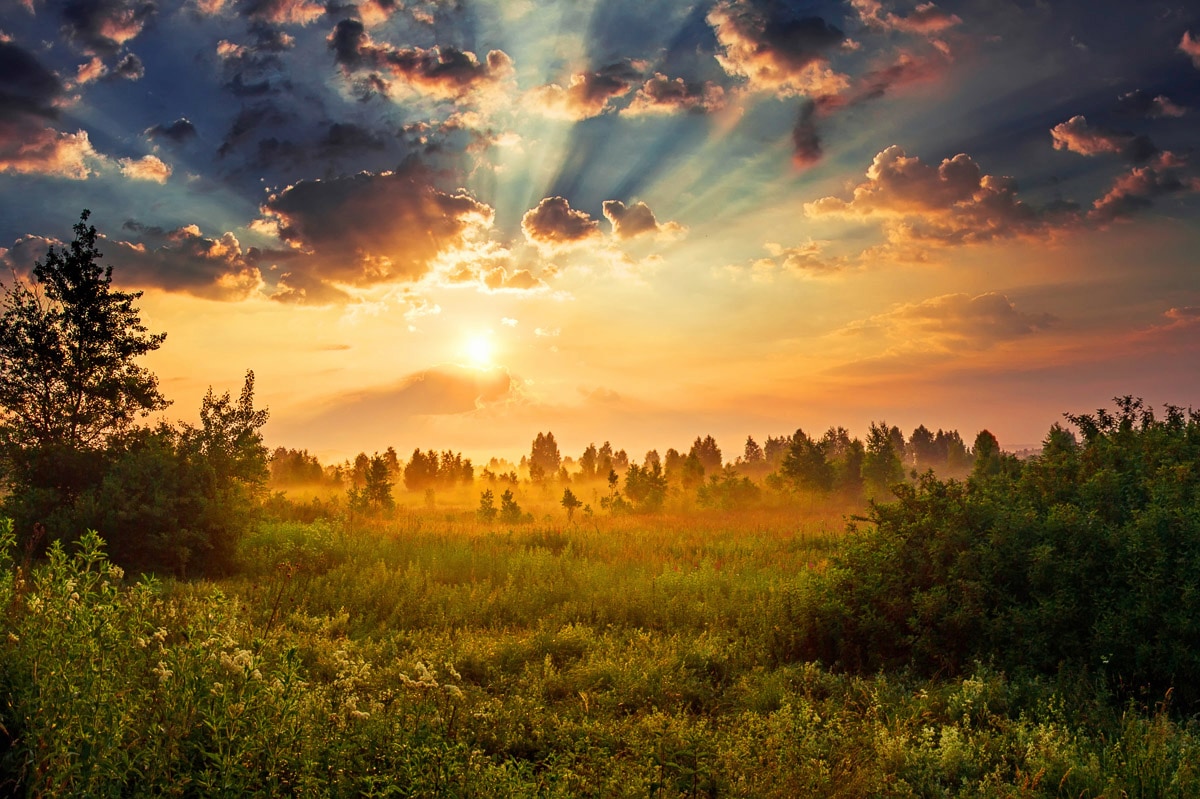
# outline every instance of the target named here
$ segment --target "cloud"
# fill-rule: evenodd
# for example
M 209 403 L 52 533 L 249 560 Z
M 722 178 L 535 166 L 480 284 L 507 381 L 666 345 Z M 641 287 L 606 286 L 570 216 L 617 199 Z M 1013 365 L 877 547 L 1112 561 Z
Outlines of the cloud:
M 1200 323 L 1200 307 L 1194 306 L 1183 306 L 1181 307 L 1173 307 L 1164 312 L 1164 316 L 1173 322 L 1191 324 Z
M 916 157 L 908 157 L 900 146 L 893 145 L 880 152 L 867 171 L 867 180 L 855 187 L 850 201 L 830 196 L 804 205 L 808 216 L 883 217 L 886 236 L 893 243 L 912 243 L 969 244 L 1017 236 L 1044 235 L 1056 224 L 1065 224 L 1073 219 L 1072 209 L 1052 207 L 1040 211 L 1018 199 L 1016 183 L 1011 178 L 985 175 L 979 165 L 965 153 L 943 160 L 937 168 L 926 164 Z
M 1117 178 L 1112 188 L 1102 197 L 1096 200 L 1089 215 L 1091 220 L 1101 224 L 1128 217 L 1151 207 L 1154 199 L 1166 195 L 1200 191 L 1200 179 L 1186 176 L 1184 172 L 1185 162 L 1168 152 L 1164 152 L 1151 164 L 1137 167 Z
M 277 227 L 280 238 L 311 257 L 296 259 L 288 284 L 310 292 L 321 282 L 362 286 L 419 279 L 430 271 L 435 260 L 444 253 L 462 247 L 468 235 L 486 229 L 492 223 L 493 209 L 463 193 L 448 194 L 432 185 L 429 171 L 410 164 L 394 172 L 368 173 L 330 180 L 301 181 L 269 196 L 262 208 L 264 225 Z
M 160 124 L 144 130 L 144 134 L 150 141 L 160 141 L 165 140 L 177 145 L 183 144 L 197 137 L 196 127 L 186 118 L 180 118 L 168 124 Z
M 1084 116 L 1076 115 L 1066 122 L 1060 123 L 1050 130 L 1055 149 L 1063 149 L 1087 156 L 1102 154 L 1115 154 L 1125 160 L 1135 163 L 1144 162 L 1158 154 L 1159 150 L 1146 136 L 1108 130 L 1090 125 Z
M 821 159 L 822 151 L 820 138 L 816 127 L 815 119 L 817 104 L 809 100 L 805 100 L 801 104 L 797 120 L 792 132 L 793 144 L 793 163 L 800 168 L 810 166 Z
M 95 81 L 107 74 L 108 70 L 106 66 L 98 56 L 93 56 L 89 61 L 82 64 L 77 68 L 76 77 L 76 83 L 80 85 L 84 85 Z
M 572 74 L 567 87 L 556 84 L 545 85 L 532 90 L 528 97 L 528 103 L 545 115 L 565 119 L 580 120 L 598 116 L 612 109 L 611 101 L 627 95 L 642 76 L 641 64 L 627 60 L 600 67 L 597 71 Z
M 391 87 L 379 74 L 383 72 L 419 93 L 438 99 L 460 99 L 473 92 L 482 91 L 511 76 L 513 69 L 512 59 L 503 51 L 491 50 L 482 63 L 474 53 L 448 46 L 423 49 L 419 47 L 397 48 L 374 42 L 366 32 L 362 22 L 351 19 L 339 21 L 327 40 L 337 62 L 348 75 L 373 71 L 379 80 L 375 85 L 385 90 Z
M 850 0 L 851 4 L 858 12 L 863 23 L 871 26 L 913 34 L 931 35 L 940 33 L 950 28 L 961 24 L 962 20 L 957 15 L 944 11 L 931 2 L 920 3 L 908 16 L 903 17 L 891 12 L 884 12 L 881 3 L 877 0 Z
M 114 272 L 119 282 L 141 287 L 152 287 L 169 291 L 185 293 L 208 299 L 228 301 L 242 300 L 260 291 L 264 285 L 258 263 L 271 255 L 254 248 L 245 249 L 234 235 L 228 232 L 217 238 L 204 237 L 197 225 L 189 225 L 166 232 L 131 220 L 125 223 L 125 229 L 138 235 L 135 241 L 115 241 L 116 249 L 111 254 L 111 261 L 116 267 Z
M 848 78 L 828 68 L 828 54 L 843 45 L 845 38 L 843 31 L 818 16 L 800 14 L 789 9 L 786 4 L 761 0 L 720 0 L 709 13 L 707 18 L 715 33 L 721 49 L 715 57 L 729 75 L 745 77 L 752 89 L 771 91 L 784 95 L 800 94 L 812 97 L 837 94 L 848 86 Z
M 1164 95 L 1154 95 L 1143 90 L 1138 89 L 1119 96 L 1116 108 L 1119 112 L 1127 115 L 1151 118 L 1180 117 L 1186 114 L 1187 109 L 1175 103 Z
M 351 417 L 379 429 L 394 429 L 405 417 L 469 413 L 512 397 L 515 389 L 513 378 L 503 369 L 481 370 L 448 364 L 444 364 L 410 374 L 393 386 L 345 395 L 336 399 L 326 411 L 310 422 L 318 425 L 324 420 L 340 420 Z
M 57 105 L 61 99 L 64 87 L 55 73 L 43 66 L 34 55 L 13 42 L 0 40 L 0 121 L 22 116 L 34 116 L 52 119 L 58 115 Z
M 156 182 L 164 185 L 173 172 L 170 166 L 154 155 L 147 155 L 140 159 L 122 158 L 118 161 L 119 169 L 124 176 L 132 180 Z
M 745 266 L 731 265 L 724 267 L 724 272 L 735 279 L 746 277 L 757 283 L 771 283 L 777 276 L 789 274 L 796 277 L 815 278 L 826 278 L 843 271 L 851 266 L 851 260 L 844 256 L 830 256 L 823 253 L 826 242 L 810 241 L 803 244 L 786 248 L 770 241 L 763 246 L 771 257 L 757 259 Z
M 917 303 L 903 304 L 887 312 L 853 323 L 837 332 L 841 335 L 876 337 L 892 343 L 892 354 L 915 351 L 935 351 L 948 352 L 982 350 L 1044 330 L 1056 321 L 1050 314 L 1029 314 L 1018 311 L 1010 299 L 1003 294 L 990 292 L 974 296 L 962 293 L 942 295 Z
M 251 19 L 278 25 L 289 24 L 305 26 L 315 21 L 325 14 L 325 9 L 323 5 L 305 0 L 243 0 L 238 7 L 239 13 Z
M 69 39 L 82 51 L 89 54 L 114 55 L 127 43 L 138 36 L 156 11 L 156 4 L 150 0 L 69 0 L 60 8 L 64 31 Z
M 144 66 L 140 58 L 136 55 L 132 53 L 127 53 L 119 59 L 111 74 L 116 77 L 128 80 L 140 80 L 145 74 Z
M 603 213 L 612 225 L 614 238 L 625 240 L 646 234 L 673 234 L 682 232 L 683 227 L 673 222 L 660 224 L 651 210 L 645 203 L 639 201 L 628 207 L 622 201 L 608 200 L 603 203 Z
M 94 173 L 93 164 L 104 159 L 93 147 L 86 131 L 80 130 L 73 134 L 17 122 L 0 120 L 0 173 L 9 172 L 21 174 L 41 174 L 73 180 L 85 180 Z
M 711 82 L 688 82 L 681 78 L 671 79 L 657 71 L 653 77 L 645 81 L 623 113 L 629 115 L 668 114 L 681 112 L 692 113 L 711 113 L 722 109 L 725 104 L 725 93 L 723 88 Z
M 21 276 L 31 276 L 35 262 L 42 260 L 46 255 L 50 247 L 63 248 L 65 243 L 57 240 L 31 234 L 18 238 L 9 249 L 0 247 L 0 264 L 4 265 L 6 272 L 10 270 Z
M 1200 39 L 1193 37 L 1190 31 L 1185 31 L 1178 46 L 1178 50 L 1189 56 L 1196 67 L 1200 70 Z
M 598 223 L 585 212 L 571 208 L 567 200 L 559 196 L 542 199 L 537 207 L 526 212 L 522 219 L 522 228 L 527 239 L 537 245 L 552 248 L 576 244 L 598 237 L 600 233 Z

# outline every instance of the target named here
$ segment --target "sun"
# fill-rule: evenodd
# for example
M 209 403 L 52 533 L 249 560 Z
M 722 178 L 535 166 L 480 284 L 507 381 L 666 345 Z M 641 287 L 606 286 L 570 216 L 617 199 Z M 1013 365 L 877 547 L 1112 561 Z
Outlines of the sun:
M 469 359 L 474 366 L 484 368 L 489 367 L 493 364 L 494 344 L 489 333 L 480 333 L 469 336 L 465 345 L 465 351 Z

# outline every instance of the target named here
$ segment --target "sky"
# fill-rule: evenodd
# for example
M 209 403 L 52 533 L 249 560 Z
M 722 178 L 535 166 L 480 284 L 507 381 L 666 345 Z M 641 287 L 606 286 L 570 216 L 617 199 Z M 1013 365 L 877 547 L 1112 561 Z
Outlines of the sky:
M 173 418 L 194 422 L 205 389 L 238 392 L 246 369 L 255 371 L 257 404 L 271 409 L 265 440 L 335 460 L 392 446 L 518 457 L 538 432 L 553 431 L 565 456 L 606 439 L 635 458 L 713 434 L 731 461 L 746 440 L 841 425 L 862 436 L 871 422 L 959 430 L 968 442 L 985 427 L 1008 449 L 1037 446 L 1053 423 L 1131 393 L 1154 405 L 1200 406 L 1200 9 L 1190 2 L 1039 1 L 537 0 L 184 0 L 0 0 L 0 257 L 5 281 L 21 279 L 88 209 L 119 287 L 144 292 L 138 303 L 147 326 L 168 338 L 144 363 L 158 375 Z

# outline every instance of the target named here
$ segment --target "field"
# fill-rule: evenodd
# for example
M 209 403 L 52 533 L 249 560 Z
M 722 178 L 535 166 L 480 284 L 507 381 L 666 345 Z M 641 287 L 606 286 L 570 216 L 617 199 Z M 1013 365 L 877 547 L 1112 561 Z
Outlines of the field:
M 322 519 L 304 523 L 264 519 L 240 544 L 235 574 L 219 581 L 139 580 L 107 562 L 102 541 L 89 535 L 71 552 L 55 546 L 44 563 L 7 564 L 0 579 L 4 714 L 1 792 L 33 796 L 232 795 L 857 797 L 861 796 L 1084 797 L 1186 797 L 1200 794 L 1200 736 L 1194 722 L 1170 707 L 1170 696 L 1115 697 L 1104 680 L 1077 674 L 1010 674 L 983 662 L 952 678 L 920 677 L 904 668 L 857 675 L 795 656 L 799 615 L 848 537 L 846 518 L 864 508 L 801 500 L 742 511 L 701 511 L 670 504 L 659 514 L 567 516 L 548 493 L 526 487 L 517 497 L 535 520 L 511 525 L 477 519 L 478 490 L 429 504 L 406 494 L 390 520 Z M 19 561 L 11 534 L 3 550 Z

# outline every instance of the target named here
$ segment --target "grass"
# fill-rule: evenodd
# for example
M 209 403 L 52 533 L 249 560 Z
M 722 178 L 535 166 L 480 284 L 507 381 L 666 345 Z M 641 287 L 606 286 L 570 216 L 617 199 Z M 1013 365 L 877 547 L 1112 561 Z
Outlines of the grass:
M 273 795 L 736 797 L 935 796 L 994 797 L 1200 796 L 1200 741 L 1194 721 L 1173 715 L 1168 704 L 1121 707 L 1090 681 L 999 673 L 981 663 L 962 681 L 922 681 L 897 673 L 855 678 L 788 658 L 793 610 L 838 545 L 848 509 L 804 503 L 740 512 L 696 512 L 679 506 L 655 516 L 583 516 L 568 524 L 553 495 L 530 488 L 517 497 L 537 521 L 510 527 L 478 522 L 471 496 L 418 498 L 387 521 L 264 522 L 242 542 L 238 574 L 218 582 L 172 582 L 126 576 L 106 561 L 100 539 L 87 536 L 76 553 L 55 549 L 41 566 L 1 565 L 0 793 L 26 796 Z M 0 548 L 11 556 L 11 534 Z

